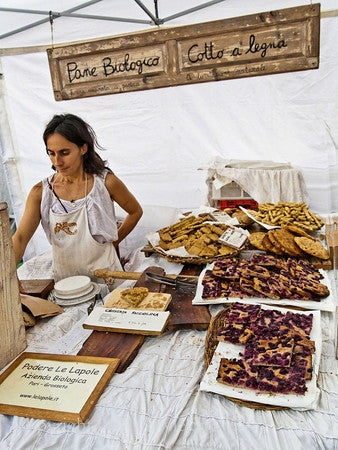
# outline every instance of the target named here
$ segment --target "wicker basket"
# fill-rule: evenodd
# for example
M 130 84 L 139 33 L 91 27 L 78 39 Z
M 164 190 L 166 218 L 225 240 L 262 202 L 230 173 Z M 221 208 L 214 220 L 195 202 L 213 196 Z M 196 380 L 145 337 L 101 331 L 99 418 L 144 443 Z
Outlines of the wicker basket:
M 230 305 L 228 304 L 219 312 L 211 319 L 207 333 L 204 354 L 204 359 L 205 369 L 207 369 L 212 359 L 215 350 L 218 344 L 217 336 L 223 327 L 226 322 L 227 318 L 228 309 Z M 250 408 L 264 410 L 283 410 L 289 408 L 274 405 L 270 405 L 256 402 L 246 401 L 235 398 L 224 396 L 228 400 L 233 402 Z

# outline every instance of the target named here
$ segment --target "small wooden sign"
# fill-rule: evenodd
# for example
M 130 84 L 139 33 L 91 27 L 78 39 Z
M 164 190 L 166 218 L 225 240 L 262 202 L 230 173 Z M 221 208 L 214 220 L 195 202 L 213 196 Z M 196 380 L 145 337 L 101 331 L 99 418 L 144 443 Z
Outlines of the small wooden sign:
M 320 4 L 315 4 L 267 12 L 229 19 L 178 27 L 164 28 L 69 45 L 56 46 L 47 50 L 55 99 L 63 100 L 196 83 L 319 68 L 319 48 Z
M 0 413 L 49 420 L 64 422 L 83 423 L 88 417 L 99 397 L 115 371 L 119 363 L 119 359 L 96 357 L 65 355 L 30 353 L 26 352 L 20 355 L 4 372 L 0 377 Z
M 170 313 L 166 311 L 134 310 L 100 307 L 96 307 L 83 323 L 83 328 L 103 331 L 120 332 L 135 334 L 154 335 L 158 335 L 162 333 L 168 321 Z

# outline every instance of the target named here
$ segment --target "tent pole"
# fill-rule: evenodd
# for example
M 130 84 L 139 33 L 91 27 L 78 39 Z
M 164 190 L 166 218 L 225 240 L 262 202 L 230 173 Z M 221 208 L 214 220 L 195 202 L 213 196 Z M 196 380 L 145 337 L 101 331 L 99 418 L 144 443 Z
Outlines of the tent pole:
M 3 164 L 5 179 L 9 193 L 11 202 L 10 209 L 13 210 L 15 222 L 17 224 L 24 210 L 26 193 L 25 192 L 22 184 L 17 162 L 18 154 L 16 150 L 11 130 L 14 129 L 11 125 L 7 106 L 5 88 L 5 80 L 1 78 L 0 83 L 0 160 Z M 27 247 L 27 255 L 33 255 L 37 253 L 37 248 L 34 240 L 31 240 Z M 0 70 L 3 71 L 1 65 L 1 59 L 0 62 Z
M 1 8 L 0 6 L 0 11 L 19 12 L 25 13 L 40 14 L 49 16 L 51 12 L 54 20 L 54 18 L 64 17 L 85 18 L 99 20 L 104 20 L 115 21 L 136 23 L 145 24 L 151 24 L 154 22 L 140 19 L 134 19 L 117 17 L 97 15 L 85 14 L 70 13 L 64 12 L 47 11 L 27 10 L 21 10 L 9 8 Z M 31 28 L 32 23 L 26 27 Z M 6 35 L 1 35 L 0 37 L 6 37 Z M 43 21 L 46 22 L 46 20 Z
M 141 8 L 152 20 L 154 24 L 159 25 L 164 22 L 161 20 L 163 19 L 159 19 L 154 16 L 142 2 L 141 0 L 134 0 Z
M 25 26 L 4 34 L 0 35 L 0 39 L 4 38 L 17 33 L 21 32 L 39 25 L 50 21 L 50 13 L 49 11 L 45 13 L 48 17 L 32 23 Z M 102 0 L 91 0 L 87 2 L 79 5 L 73 8 L 66 10 L 61 13 L 60 14 L 64 13 L 70 13 L 74 11 L 78 10 L 91 5 L 100 1 Z M 34 11 L 32 10 L 17 10 L 9 8 L 0 8 L 0 11 L 23 12 L 30 13 L 34 13 Z M 53 13 L 53 17 L 56 18 L 60 17 L 60 15 L 57 15 L 60 13 Z M 36 13 L 38 14 L 42 14 L 44 12 L 40 11 Z
M 166 17 L 162 19 L 162 23 L 172 20 L 178 17 L 186 15 L 199 10 L 213 5 L 222 2 L 226 0 L 212 0 L 210 1 L 197 6 L 180 12 Z

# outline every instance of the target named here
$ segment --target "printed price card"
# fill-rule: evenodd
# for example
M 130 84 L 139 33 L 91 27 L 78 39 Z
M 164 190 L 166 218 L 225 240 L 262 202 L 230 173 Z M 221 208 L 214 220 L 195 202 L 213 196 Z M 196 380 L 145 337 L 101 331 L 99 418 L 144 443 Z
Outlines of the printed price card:
M 158 335 L 162 333 L 169 318 L 170 313 L 167 311 L 132 310 L 101 307 L 96 307 L 88 317 L 83 324 L 83 328 L 105 331 L 120 332 L 151 335 Z
M 219 239 L 219 241 L 229 246 L 230 247 L 238 249 L 242 247 L 248 237 L 246 230 L 232 228 L 228 228 L 222 235 Z

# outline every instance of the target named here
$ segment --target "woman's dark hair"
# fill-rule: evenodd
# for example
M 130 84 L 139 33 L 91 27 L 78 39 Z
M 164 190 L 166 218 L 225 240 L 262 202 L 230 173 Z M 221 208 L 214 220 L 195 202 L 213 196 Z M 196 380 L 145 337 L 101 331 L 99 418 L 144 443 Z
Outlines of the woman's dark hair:
M 71 114 L 62 114 L 58 115 L 54 115 L 46 127 L 43 134 L 43 139 L 47 150 L 47 140 L 50 135 L 57 133 L 61 135 L 71 142 L 80 147 L 87 143 L 87 151 L 83 156 L 83 163 L 85 172 L 91 174 L 101 174 L 106 169 L 110 170 L 106 165 L 106 161 L 102 160 L 102 159 L 95 150 L 95 148 L 102 149 L 102 147 L 98 144 L 96 135 L 91 126 L 78 116 Z M 54 166 L 51 167 L 55 170 Z

